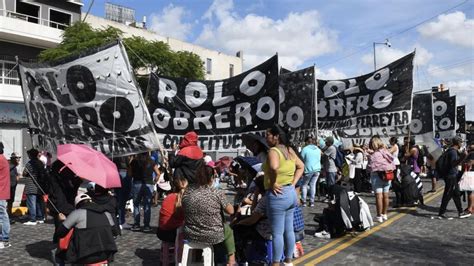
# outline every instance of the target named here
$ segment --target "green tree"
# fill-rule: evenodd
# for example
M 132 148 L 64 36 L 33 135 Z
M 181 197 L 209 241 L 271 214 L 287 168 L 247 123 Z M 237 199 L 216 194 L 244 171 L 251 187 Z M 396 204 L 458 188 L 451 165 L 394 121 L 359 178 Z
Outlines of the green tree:
M 141 77 L 140 73 L 144 73 L 148 68 L 160 75 L 174 77 L 181 77 L 193 79 L 204 79 L 204 72 L 203 63 L 199 56 L 193 53 L 187 52 L 175 52 L 171 50 L 168 44 L 160 41 L 148 41 L 141 37 L 135 37 L 128 38 L 124 38 L 123 42 L 136 76 L 142 88 L 147 88 L 146 83 L 148 79 L 147 75 Z M 78 21 L 66 29 L 63 34 L 63 40 L 57 47 L 45 50 L 41 52 L 39 57 L 40 61 L 56 61 L 72 55 L 78 54 L 88 49 L 96 48 L 112 42 L 122 36 L 123 32 L 116 28 L 110 27 L 103 29 L 94 29 L 87 23 Z

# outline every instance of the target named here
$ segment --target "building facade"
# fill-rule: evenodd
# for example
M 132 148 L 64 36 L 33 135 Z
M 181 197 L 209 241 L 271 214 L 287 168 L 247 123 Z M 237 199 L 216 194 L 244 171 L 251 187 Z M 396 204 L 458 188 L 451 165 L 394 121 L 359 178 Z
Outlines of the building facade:
M 42 50 L 57 46 L 61 42 L 63 30 L 72 23 L 80 19 L 81 15 L 82 0 L 57 1 L 39 0 L 34 1 L 14 0 L 0 0 L 0 139 L 4 144 L 7 159 L 13 151 L 22 155 L 22 160 L 26 161 L 26 151 L 31 145 L 31 139 L 27 131 L 28 125 L 18 73 L 16 69 L 16 58 L 23 61 L 34 62 Z

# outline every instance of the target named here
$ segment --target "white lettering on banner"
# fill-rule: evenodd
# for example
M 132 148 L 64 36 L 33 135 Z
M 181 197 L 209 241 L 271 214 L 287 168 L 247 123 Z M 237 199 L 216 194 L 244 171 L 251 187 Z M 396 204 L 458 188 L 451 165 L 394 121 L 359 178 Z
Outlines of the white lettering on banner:
M 157 96 L 159 103 L 165 103 L 166 98 L 171 99 L 175 97 L 177 93 L 177 87 L 175 83 L 171 80 L 163 78 L 159 78 L 159 90 Z
M 263 86 L 264 86 L 266 78 L 265 74 L 260 71 L 256 70 L 251 72 L 245 77 L 240 85 L 240 92 L 248 96 L 252 96 L 258 93 Z
M 304 120 L 304 114 L 302 109 L 298 106 L 293 106 L 287 111 L 286 116 L 286 121 L 289 126 L 293 128 L 297 128 L 301 126 L 303 124 Z
M 325 98 L 333 97 L 334 96 L 342 92 L 346 89 L 346 85 L 345 82 L 341 81 L 328 81 L 323 88 Z
M 219 106 L 230 103 L 231 102 L 235 100 L 234 96 L 232 95 L 226 96 L 222 96 L 223 90 L 223 82 L 216 82 L 214 86 L 214 97 L 212 102 L 214 106 Z
M 196 108 L 202 105 L 206 100 L 208 95 L 208 91 L 206 85 L 200 82 L 189 82 L 185 88 L 185 101 L 188 106 L 192 108 Z
M 390 77 L 390 71 L 387 67 L 376 72 L 370 77 L 365 81 L 365 83 L 366 87 L 370 90 L 377 90 L 384 86 Z
M 235 119 L 236 119 L 235 123 L 237 127 L 241 127 L 242 126 L 241 122 L 241 118 L 244 118 L 245 120 L 245 125 L 252 125 L 252 119 L 251 108 L 251 104 L 247 102 L 242 102 L 244 103 L 240 103 L 236 104 L 236 108 Z
M 194 129 L 200 129 L 199 124 L 202 123 L 205 127 L 207 129 L 212 129 L 212 125 L 210 121 L 211 115 L 212 117 L 212 112 L 208 111 L 197 111 L 195 114 L 195 116 L 193 124 L 194 125 Z
M 176 117 L 173 120 L 173 122 L 174 128 L 179 129 L 184 129 L 188 128 L 190 115 L 188 112 L 178 111 L 178 109 L 175 113 Z
M 396 126 L 407 125 L 410 121 L 410 111 L 400 111 L 398 112 L 375 114 L 366 115 L 348 119 L 328 122 L 324 121 L 319 121 L 317 126 L 321 129 L 332 128 L 344 128 L 355 127 L 362 128 L 383 127 Z
M 259 99 L 257 104 L 257 108 L 256 115 L 260 118 L 264 120 L 269 120 L 273 118 L 275 114 L 275 103 L 271 97 L 267 96 L 266 96 Z
M 132 74 L 126 70 L 130 69 L 125 53 L 121 44 L 100 48 L 97 52 L 82 56 L 54 66 L 33 64 L 24 65 L 20 61 L 19 66 L 28 117 L 34 146 L 43 149 L 53 152 L 57 145 L 67 143 L 80 143 L 89 145 L 109 155 L 121 156 L 153 149 L 158 147 L 150 115 L 146 111 L 145 104 L 132 78 Z M 159 111 L 154 118 L 160 123 L 164 125 L 170 121 L 166 119 L 166 113 L 159 115 Z M 109 58 L 114 58 L 113 68 L 103 66 L 110 64 Z M 165 83 L 160 85 L 167 87 Z
M 230 123 L 228 121 L 224 121 L 224 119 L 228 119 L 228 115 L 223 113 L 231 111 L 230 110 L 230 107 L 225 107 L 216 110 L 215 118 L 216 122 L 216 128 L 228 128 L 230 127 Z
M 360 92 L 360 89 L 358 85 L 357 87 L 357 81 L 354 79 L 350 79 L 349 81 L 349 85 L 348 89 L 345 90 L 344 93 L 346 95 L 356 94 Z
M 161 129 L 168 127 L 171 117 L 170 113 L 166 110 L 161 108 L 156 108 L 152 116 L 154 124 L 159 128 L 163 128 Z
M 387 107 L 391 103 L 393 95 L 390 91 L 386 90 L 381 90 L 377 92 L 376 92 L 373 99 L 374 103 L 373 106 L 378 109 L 382 109 Z

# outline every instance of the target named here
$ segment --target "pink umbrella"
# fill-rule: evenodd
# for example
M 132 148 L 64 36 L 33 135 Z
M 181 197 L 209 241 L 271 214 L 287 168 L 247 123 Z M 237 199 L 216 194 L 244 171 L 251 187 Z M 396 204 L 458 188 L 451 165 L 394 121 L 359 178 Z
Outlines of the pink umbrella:
M 102 153 L 97 151 L 86 145 L 80 144 L 64 144 L 58 145 L 57 154 L 57 158 L 62 162 L 78 176 L 82 178 L 93 182 L 105 188 L 112 188 L 121 187 L 121 182 L 116 165 Z

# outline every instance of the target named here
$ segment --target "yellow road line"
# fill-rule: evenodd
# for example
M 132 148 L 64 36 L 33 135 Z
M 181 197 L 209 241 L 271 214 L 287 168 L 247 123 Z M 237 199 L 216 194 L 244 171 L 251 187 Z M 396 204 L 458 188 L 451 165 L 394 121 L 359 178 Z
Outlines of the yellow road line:
M 396 214 L 391 216 L 389 220 L 375 227 L 374 228 L 359 235 L 342 244 L 334 249 L 313 260 L 303 265 L 307 266 L 311 266 L 323 261 L 332 256 L 345 249 L 355 243 L 380 230 L 390 225 L 404 216 L 409 213 L 407 212 Z M 345 237 L 335 240 L 324 246 L 306 254 L 298 259 L 294 260 L 294 264 L 298 264 L 313 257 L 318 254 L 350 238 L 347 234 Z M 442 193 L 444 189 L 440 189 L 439 191 L 431 195 L 425 199 L 425 204 L 431 201 Z M 416 206 L 408 209 L 410 211 L 416 210 Z

